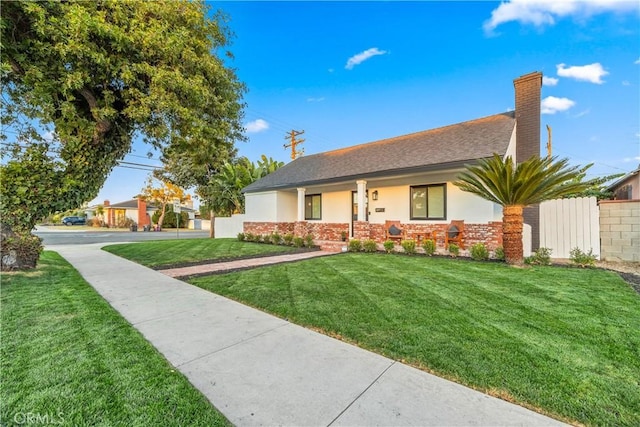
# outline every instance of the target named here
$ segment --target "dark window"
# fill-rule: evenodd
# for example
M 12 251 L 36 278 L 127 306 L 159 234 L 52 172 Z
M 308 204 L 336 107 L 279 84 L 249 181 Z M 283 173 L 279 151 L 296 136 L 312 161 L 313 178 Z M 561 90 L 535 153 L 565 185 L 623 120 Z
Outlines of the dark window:
M 315 195 L 305 195 L 305 220 L 321 220 L 321 194 Z
M 438 220 L 442 220 L 446 219 L 446 184 L 438 184 L 434 185 L 414 186 L 410 187 L 411 195 L 410 215 L 411 219 Z

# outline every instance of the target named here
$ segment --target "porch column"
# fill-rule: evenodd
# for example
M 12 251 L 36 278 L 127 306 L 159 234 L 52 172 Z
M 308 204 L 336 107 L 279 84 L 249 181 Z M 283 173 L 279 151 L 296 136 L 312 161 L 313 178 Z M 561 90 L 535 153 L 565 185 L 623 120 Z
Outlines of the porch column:
M 366 201 L 366 187 L 367 181 L 363 180 L 356 181 L 357 185 L 357 201 L 358 205 L 357 220 L 360 221 L 366 221 L 367 216 L 366 215 L 366 208 L 367 210 Z
M 304 188 L 297 188 L 298 195 L 297 198 L 297 221 L 305 221 L 305 195 L 306 189 Z

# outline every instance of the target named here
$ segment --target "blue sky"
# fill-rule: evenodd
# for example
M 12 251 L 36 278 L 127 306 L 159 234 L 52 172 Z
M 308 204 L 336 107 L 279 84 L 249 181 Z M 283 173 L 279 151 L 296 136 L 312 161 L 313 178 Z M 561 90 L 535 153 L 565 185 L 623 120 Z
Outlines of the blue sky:
M 286 134 L 293 129 L 304 132 L 306 155 L 465 121 L 514 109 L 513 78 L 538 70 L 544 74 L 541 145 L 544 151 L 547 137 L 545 125 L 553 127 L 553 154 L 570 159 L 573 164 L 596 163 L 590 170 L 591 177 L 631 171 L 640 165 L 640 7 L 637 1 L 513 1 L 505 2 L 210 2 L 211 9 L 221 9 L 230 17 L 229 26 L 236 35 L 229 49 L 236 57 L 228 63 L 247 86 L 245 119 L 248 141 L 238 143 L 239 154 L 255 161 L 263 154 L 288 163 L 290 153 L 283 148 Z M 125 201 L 140 192 L 148 172 L 117 167 L 93 203 Z M 142 158 L 149 149 L 137 143 L 127 162 L 160 165 L 157 161 Z

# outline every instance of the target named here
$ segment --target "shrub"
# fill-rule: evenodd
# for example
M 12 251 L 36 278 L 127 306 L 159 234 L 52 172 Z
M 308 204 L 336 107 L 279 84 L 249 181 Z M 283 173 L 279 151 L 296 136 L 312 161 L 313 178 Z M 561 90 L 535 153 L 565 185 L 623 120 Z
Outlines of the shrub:
M 358 239 L 353 239 L 349 241 L 348 246 L 348 251 L 351 252 L 357 252 L 361 251 L 362 247 L 362 244 L 360 240 Z
M 369 253 L 373 253 L 377 251 L 377 245 L 375 241 L 371 239 L 367 239 L 362 242 L 362 247 L 363 251 Z
M 435 253 L 436 247 L 436 242 L 432 239 L 427 239 L 423 241 L 422 247 L 426 255 L 431 256 Z
M 489 252 L 483 243 L 477 243 L 472 246 L 470 251 L 471 255 L 471 256 L 474 260 L 481 261 L 488 260 L 489 258 Z
M 451 243 L 450 245 L 449 243 L 449 248 L 448 248 L 450 256 L 455 257 L 456 257 L 459 255 L 459 251 L 460 251 L 459 247 L 457 244 Z
M 252 242 L 254 239 L 254 235 L 252 233 L 248 232 L 246 233 L 245 234 L 245 241 L 250 242 Z
M 387 253 L 391 253 L 394 249 L 395 247 L 395 243 L 391 240 L 386 240 L 383 244 L 383 246 L 385 250 Z
M 301 237 L 296 236 L 296 237 L 293 238 L 293 246 L 299 248 L 304 246 L 304 239 Z
M 99 218 L 95 217 L 88 220 L 87 220 L 86 224 L 87 226 L 96 227 L 103 227 L 104 225 L 104 221 L 103 221 Z
M 281 242 L 282 238 L 278 232 L 273 232 L 270 237 L 270 240 L 273 245 L 279 245 Z
M 245 239 L 245 234 L 241 232 L 237 234 L 237 239 L 240 241 L 244 241 Z
M 136 225 L 136 222 L 132 219 L 128 217 L 123 217 L 125 218 L 120 218 L 117 222 L 116 227 L 119 228 L 129 228 L 134 225 Z
M 43 248 L 41 238 L 30 234 L 24 235 L 16 234 L 7 226 L 3 224 L 2 229 L 0 243 L 0 255 L 1 259 L 0 268 L 1 271 L 22 270 L 35 268 Z
M 314 246 L 313 236 L 310 234 L 309 234 L 305 236 L 304 240 L 304 244 L 305 246 L 310 248 Z
M 596 256 L 593 252 L 591 248 L 588 253 L 583 252 L 580 248 L 576 247 L 570 250 L 570 259 L 572 263 L 578 266 L 583 267 L 595 267 Z
M 497 247 L 494 252 L 494 258 L 498 260 L 505 260 L 504 248 L 501 246 L 499 247 Z
M 404 240 L 400 243 L 403 248 L 405 253 L 408 254 L 415 254 L 416 252 L 416 244 L 415 240 L 409 239 L 408 240 Z
M 283 236 L 283 240 L 285 245 L 290 246 L 293 244 L 294 237 L 293 234 L 289 233 Z
M 162 228 L 176 228 L 177 222 L 177 214 L 170 210 L 167 210 L 163 219 Z M 186 228 L 188 224 L 189 217 L 186 212 L 181 212 L 179 222 L 180 228 Z M 158 211 L 154 212 L 151 219 L 153 224 L 157 224 L 161 213 L 158 209 Z
M 551 257 L 550 257 L 552 250 L 548 248 L 541 247 L 536 250 L 533 255 L 525 258 L 525 263 L 532 265 L 551 265 Z

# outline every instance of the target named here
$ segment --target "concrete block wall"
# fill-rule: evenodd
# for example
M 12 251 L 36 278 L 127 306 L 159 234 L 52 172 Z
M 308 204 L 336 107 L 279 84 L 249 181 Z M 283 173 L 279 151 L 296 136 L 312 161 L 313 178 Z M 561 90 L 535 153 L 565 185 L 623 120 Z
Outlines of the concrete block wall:
M 640 262 L 640 200 L 612 200 L 610 201 L 601 201 L 599 205 L 600 209 L 600 228 L 601 250 L 601 259 L 612 261 L 623 261 Z

